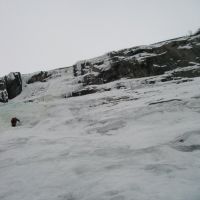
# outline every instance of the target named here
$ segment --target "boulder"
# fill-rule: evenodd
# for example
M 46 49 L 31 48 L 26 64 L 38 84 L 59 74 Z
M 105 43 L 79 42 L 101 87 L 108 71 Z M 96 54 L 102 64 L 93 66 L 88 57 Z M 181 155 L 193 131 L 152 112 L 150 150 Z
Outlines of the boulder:
M 22 89 L 22 81 L 20 72 L 13 72 L 9 73 L 6 77 L 5 75 L 4 81 L 5 79 L 6 90 L 8 95 L 8 99 L 11 99 L 15 97 L 21 93 Z

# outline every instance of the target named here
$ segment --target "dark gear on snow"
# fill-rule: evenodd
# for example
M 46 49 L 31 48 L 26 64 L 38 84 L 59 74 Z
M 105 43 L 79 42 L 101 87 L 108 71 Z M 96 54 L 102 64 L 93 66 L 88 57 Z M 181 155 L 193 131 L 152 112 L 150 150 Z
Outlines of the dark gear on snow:
M 15 127 L 17 124 L 18 121 L 20 124 L 20 120 L 15 117 L 11 119 L 11 123 L 12 127 Z

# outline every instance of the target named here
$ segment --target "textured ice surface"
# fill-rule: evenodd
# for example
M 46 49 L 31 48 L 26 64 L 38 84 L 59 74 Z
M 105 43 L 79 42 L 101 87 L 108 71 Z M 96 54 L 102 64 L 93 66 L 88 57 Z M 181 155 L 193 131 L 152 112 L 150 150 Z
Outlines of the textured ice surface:
M 153 85 L 143 84 L 145 79 L 126 80 L 126 79 L 107 84 L 113 90 L 74 98 L 63 98 L 63 94 L 72 91 L 74 86 L 69 74 L 60 77 L 58 72 L 54 78 L 44 83 L 36 83 L 25 86 L 21 95 L 6 104 L 0 104 L 0 200 L 156 200 L 200 200 L 200 194 L 200 122 L 200 78 L 196 78 L 192 81 L 178 84 L 174 81 L 162 83 L 159 82 Z M 10 120 L 12 116 L 17 116 L 22 122 L 21 126 L 14 128 L 10 127 Z M 114 88 L 115 84 L 124 84 L 126 88 L 118 90 Z

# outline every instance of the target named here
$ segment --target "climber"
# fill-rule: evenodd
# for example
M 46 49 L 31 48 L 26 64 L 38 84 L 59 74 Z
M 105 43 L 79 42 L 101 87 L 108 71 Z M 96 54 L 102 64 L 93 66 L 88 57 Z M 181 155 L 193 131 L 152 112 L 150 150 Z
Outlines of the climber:
M 12 127 L 15 127 L 17 124 L 17 122 L 20 123 L 20 120 L 18 118 L 14 117 L 11 119 L 11 123 Z

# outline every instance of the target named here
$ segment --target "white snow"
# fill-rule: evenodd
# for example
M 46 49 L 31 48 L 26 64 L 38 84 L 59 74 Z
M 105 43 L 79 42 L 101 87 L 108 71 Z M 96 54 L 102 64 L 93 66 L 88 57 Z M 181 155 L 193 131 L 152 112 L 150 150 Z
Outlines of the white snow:
M 177 47 L 179 48 L 177 49 L 192 49 L 192 45 L 191 47 L 188 43 L 187 45 Z
M 139 61 L 143 61 L 144 59 L 148 57 L 157 56 L 157 54 L 153 53 L 149 53 L 145 52 L 143 53 L 139 53 L 135 55 L 131 56 L 127 58 L 128 60 L 134 58 Z
M 57 70 L 52 78 L 47 82 L 24 85 L 22 94 L 6 104 L 0 104 L 0 200 L 7 200 L 143 200 L 200 200 L 200 194 L 200 125 L 199 121 L 200 115 L 200 78 L 196 78 L 192 81 L 178 84 L 172 81 L 150 85 L 143 83 L 150 78 L 133 79 L 123 79 L 98 87 L 109 87 L 113 90 L 89 95 L 71 98 L 64 98 L 65 94 L 69 93 L 79 86 L 72 77 L 73 72 L 70 68 L 66 70 Z M 10 120 L 14 115 L 21 120 L 22 125 L 15 128 L 10 127 Z M 127 88 L 118 90 L 115 87 L 120 84 Z
M 14 73 L 12 72 L 8 74 L 7 79 L 10 80 L 14 80 L 15 78 Z

